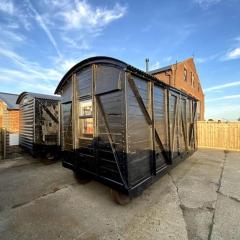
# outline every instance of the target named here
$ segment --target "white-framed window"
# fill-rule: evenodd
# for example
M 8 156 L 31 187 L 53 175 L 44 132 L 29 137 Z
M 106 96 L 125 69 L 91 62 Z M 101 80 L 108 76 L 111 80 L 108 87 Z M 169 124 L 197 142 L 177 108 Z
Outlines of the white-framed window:
M 87 100 L 79 101 L 79 137 L 81 138 L 85 138 L 92 139 L 93 137 L 93 124 L 92 105 L 92 99 Z

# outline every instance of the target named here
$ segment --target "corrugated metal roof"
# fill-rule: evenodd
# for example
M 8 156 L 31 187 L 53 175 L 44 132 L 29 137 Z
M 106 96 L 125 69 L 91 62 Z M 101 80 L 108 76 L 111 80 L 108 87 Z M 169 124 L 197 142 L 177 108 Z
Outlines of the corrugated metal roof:
M 6 104 L 8 109 L 11 110 L 15 110 L 19 109 L 19 105 L 17 103 L 16 105 L 17 98 L 18 100 L 18 95 L 16 94 L 6 93 L 0 92 L 0 100 L 1 100 Z
M 122 61 L 111 57 L 101 56 L 97 56 L 95 57 L 91 57 L 84 60 L 80 62 L 75 65 L 65 74 L 55 90 L 55 94 L 59 94 L 60 92 L 60 90 L 65 83 L 72 74 L 77 72 L 80 68 L 82 68 L 87 65 L 93 64 L 104 63 L 108 63 L 117 64 L 117 65 L 143 76 L 154 79 L 155 80 L 159 82 L 159 79 L 155 78 L 154 76 L 139 69 L 133 66 Z M 162 82 L 161 82 L 164 86 L 166 84 Z
M 61 97 L 60 99 L 60 96 L 53 95 L 49 95 L 37 93 L 29 92 L 22 92 L 19 96 L 17 100 L 18 105 L 19 104 L 22 98 L 26 96 L 27 95 L 28 95 L 33 98 L 42 99 L 53 100 L 60 101 Z
M 82 68 L 89 65 L 94 64 L 109 63 L 117 65 L 122 68 L 136 74 L 152 80 L 157 82 L 163 86 L 167 86 L 171 89 L 177 92 L 180 92 L 180 90 L 169 85 L 160 80 L 150 73 L 149 72 L 147 73 L 135 67 L 120 60 L 111 57 L 101 56 L 97 56 L 95 57 L 91 57 L 84 60 L 78 63 L 71 68 L 63 77 L 57 87 L 55 91 L 55 94 L 59 94 L 64 84 L 66 83 L 70 76 L 78 71 Z M 171 67 L 171 65 L 170 65 L 166 67 Z
M 27 92 L 27 94 L 35 98 L 44 99 L 55 100 L 59 100 L 61 99 L 60 96 L 53 95 L 49 95 L 37 93 Z
M 153 70 L 148 72 L 150 74 L 154 74 L 168 70 L 170 70 L 172 66 L 173 65 L 169 65 L 167 66 Z

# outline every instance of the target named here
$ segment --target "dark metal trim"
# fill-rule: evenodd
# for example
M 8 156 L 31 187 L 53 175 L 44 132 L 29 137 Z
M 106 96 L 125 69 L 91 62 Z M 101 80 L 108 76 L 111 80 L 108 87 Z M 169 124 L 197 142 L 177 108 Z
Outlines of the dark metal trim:
M 45 108 L 47 107 L 43 104 L 42 103 L 42 102 L 37 99 L 34 100 L 39 103 L 45 111 L 52 119 L 55 123 L 59 123 L 58 119 L 50 112 L 48 108 Z M 34 118 L 35 120 L 35 117 Z

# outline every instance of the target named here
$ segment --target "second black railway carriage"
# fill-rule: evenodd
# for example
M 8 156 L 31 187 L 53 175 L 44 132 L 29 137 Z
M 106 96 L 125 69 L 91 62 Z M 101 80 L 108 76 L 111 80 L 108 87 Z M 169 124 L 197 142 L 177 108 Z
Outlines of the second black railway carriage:
M 44 154 L 53 157 L 53 155 L 57 154 L 60 149 L 60 125 L 59 121 L 60 117 L 60 96 L 55 96 L 28 92 L 24 92 L 19 95 L 17 100 L 17 104 L 19 104 L 20 114 L 20 125 L 19 142 L 20 146 L 28 151 L 35 156 Z
M 80 62 L 67 72 L 54 92 L 61 95 L 62 123 L 62 148 L 64 155 L 63 166 L 94 178 L 129 196 L 133 196 L 139 193 L 181 159 L 185 158 L 196 149 L 196 111 L 197 103 L 196 99 L 184 93 L 165 84 L 154 77 L 134 67 L 119 60 L 107 57 L 93 57 Z

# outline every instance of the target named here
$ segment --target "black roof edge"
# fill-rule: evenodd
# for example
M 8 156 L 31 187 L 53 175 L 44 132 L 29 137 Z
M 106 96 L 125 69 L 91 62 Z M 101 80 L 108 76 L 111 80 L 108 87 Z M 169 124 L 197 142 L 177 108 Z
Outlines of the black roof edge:
M 21 93 L 18 98 L 16 102 L 17 104 L 21 104 L 20 103 L 22 99 L 23 98 L 27 95 L 28 95 L 34 98 L 41 99 L 52 100 L 56 101 L 60 101 L 61 99 L 61 97 L 59 96 L 54 95 L 50 95 L 38 93 L 28 92 L 25 91 Z
M 149 74 L 130 65 L 128 65 L 127 68 L 130 72 L 138 76 L 150 79 L 156 83 L 156 84 L 161 86 L 165 88 L 167 88 L 171 90 L 187 97 L 189 97 L 198 101 L 198 99 L 190 94 L 183 90 L 178 89 L 170 85 L 165 83 L 159 79 L 153 76 L 154 75 L 149 75 Z
M 1 92 L 0 93 L 1 94 L 13 95 L 18 96 L 20 94 L 13 93 Z
M 152 75 L 137 68 L 120 60 L 111 57 L 101 56 L 98 56 L 94 57 L 88 58 L 78 63 L 71 68 L 64 76 L 61 80 L 57 87 L 55 91 L 55 94 L 59 94 L 61 88 L 67 80 L 68 76 L 69 76 L 73 73 L 78 72 L 79 68 L 83 67 L 92 63 L 103 62 L 108 62 L 113 63 L 122 67 L 134 74 L 152 80 L 159 85 L 164 86 L 162 87 L 168 88 L 176 92 L 186 96 L 197 100 L 195 97 L 178 89 L 167 84 Z
M 81 68 L 92 63 L 100 63 L 98 62 L 112 63 L 118 65 L 119 65 L 122 67 L 127 66 L 128 65 L 124 62 L 115 58 L 104 56 L 94 56 L 96 57 L 91 57 L 83 60 L 78 63 L 68 70 L 66 74 L 63 77 L 59 83 L 54 93 L 55 94 L 59 94 L 59 92 L 61 88 L 65 83 L 66 82 L 68 77 L 72 74 L 76 72 Z

